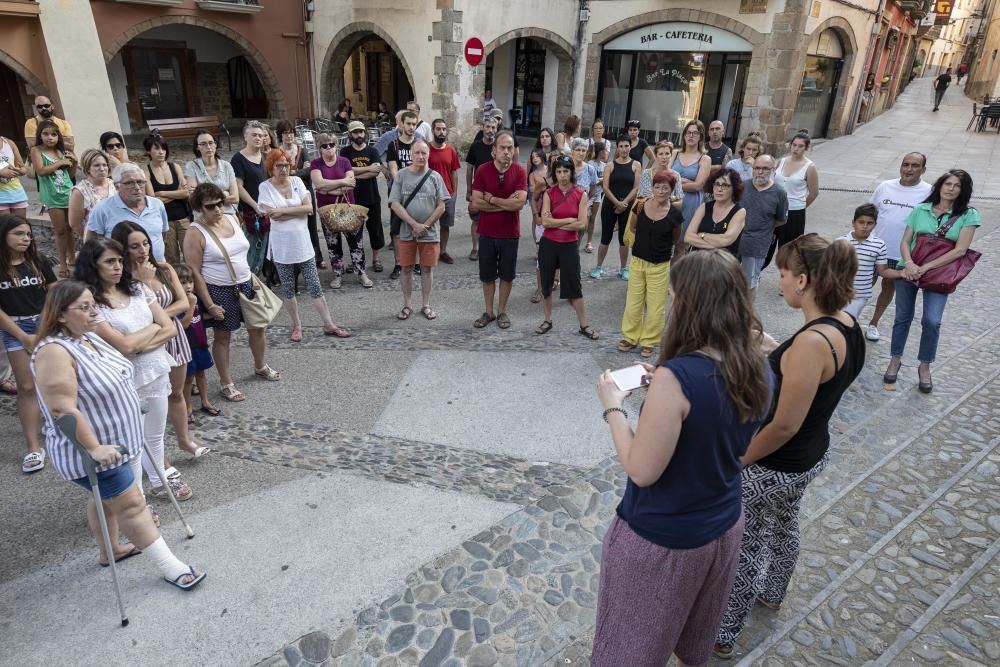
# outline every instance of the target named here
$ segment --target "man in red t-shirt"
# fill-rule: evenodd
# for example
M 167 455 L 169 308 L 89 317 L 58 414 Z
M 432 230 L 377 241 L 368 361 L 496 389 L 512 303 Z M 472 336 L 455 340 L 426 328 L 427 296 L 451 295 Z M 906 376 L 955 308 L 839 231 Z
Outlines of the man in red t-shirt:
M 475 328 L 483 328 L 496 319 L 501 330 L 510 328 L 510 321 L 506 309 L 516 270 L 517 251 L 520 232 L 520 212 L 527 199 L 527 172 L 513 159 L 515 150 L 514 137 L 508 130 L 497 133 L 493 151 L 494 159 L 479 166 L 473 179 L 471 206 L 479 211 L 478 231 L 480 239 L 478 260 L 486 311 L 474 323 Z M 496 280 L 500 276 L 500 291 L 497 315 L 493 315 Z
M 428 163 L 430 169 L 440 174 L 451 198 L 446 202 L 446 209 L 444 214 L 440 219 L 440 253 L 439 260 L 447 264 L 453 264 L 454 260 L 447 252 L 447 246 L 451 228 L 455 222 L 455 200 L 457 177 L 457 172 L 461 167 L 456 149 L 451 145 L 447 144 L 448 128 L 445 120 L 438 118 L 433 121 L 432 126 L 433 141 L 430 145 L 430 153 Z

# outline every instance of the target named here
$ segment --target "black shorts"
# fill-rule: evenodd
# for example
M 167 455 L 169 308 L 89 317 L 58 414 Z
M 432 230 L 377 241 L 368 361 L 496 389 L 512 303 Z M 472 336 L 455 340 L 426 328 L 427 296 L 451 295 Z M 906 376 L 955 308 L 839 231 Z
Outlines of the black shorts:
M 625 227 L 631 210 L 629 206 L 621 213 L 616 213 L 614 205 L 609 199 L 605 198 L 601 207 L 601 238 L 600 243 L 606 246 L 610 245 L 615 233 L 615 228 L 617 224 L 617 233 L 619 245 L 624 245 L 624 237 Z
M 541 282 L 541 289 L 543 296 L 547 297 L 551 296 L 556 270 L 560 270 L 561 277 L 559 298 L 564 299 L 578 299 L 583 297 L 580 272 L 581 268 L 579 251 L 577 242 L 557 242 L 544 237 L 539 241 L 538 250 L 538 264 Z
M 485 236 L 481 236 L 478 254 L 479 270 L 481 282 L 488 283 L 496 282 L 498 275 L 501 281 L 511 282 L 515 279 L 517 255 L 519 239 L 515 238 L 497 238 Z

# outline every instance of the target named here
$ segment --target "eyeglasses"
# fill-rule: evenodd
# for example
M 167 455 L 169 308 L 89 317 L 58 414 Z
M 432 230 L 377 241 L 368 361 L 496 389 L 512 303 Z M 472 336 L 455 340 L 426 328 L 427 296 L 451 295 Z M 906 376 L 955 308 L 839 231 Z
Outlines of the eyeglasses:
M 106 144 L 105 149 L 107 150 L 111 150 L 120 149 L 124 147 L 122 143 L 116 143 L 110 143 Z
M 205 203 L 204 202 L 202 206 L 203 210 L 221 210 L 224 206 L 223 202 L 219 201 L 220 202 Z
M 197 146 L 202 147 L 208 147 L 215 146 L 217 142 L 211 141 L 207 141 L 203 142 L 198 142 Z
M 325 143 L 320 145 L 321 150 L 322 149 L 327 149 L 336 148 L 336 144 L 334 143 Z
M 773 170 L 773 168 L 764 166 L 766 167 L 753 167 L 753 171 L 764 172 L 768 172 Z
M 685 136 L 701 136 L 701 132 L 697 130 L 689 130 L 684 133 Z
M 144 187 L 147 181 L 143 180 L 131 180 L 129 181 L 122 181 L 117 184 L 121 187 Z
M 733 184 L 729 183 L 719 182 L 718 181 L 713 184 L 713 187 L 718 188 L 726 189 L 727 188 L 731 188 Z
M 79 306 L 75 306 L 67 307 L 66 311 L 67 310 L 77 310 L 83 312 L 97 312 L 97 305 L 93 303 L 88 304 L 83 304 Z
M 273 165 L 273 168 L 278 169 L 286 169 L 290 168 L 291 165 L 287 163 L 277 163 Z

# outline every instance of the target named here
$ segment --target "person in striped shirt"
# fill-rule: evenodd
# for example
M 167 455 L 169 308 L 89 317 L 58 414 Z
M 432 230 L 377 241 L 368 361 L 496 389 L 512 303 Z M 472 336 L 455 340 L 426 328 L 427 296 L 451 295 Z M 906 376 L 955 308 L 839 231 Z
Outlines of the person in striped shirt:
M 901 275 L 900 271 L 888 268 L 887 247 L 884 241 L 873 234 L 878 219 L 878 209 L 873 204 L 863 204 L 855 210 L 852 225 L 852 231 L 841 238 L 850 242 L 855 250 L 859 266 L 854 279 L 854 297 L 843 309 L 856 319 L 860 317 L 861 311 L 872 297 L 876 271 L 881 278 L 894 279 Z
M 31 359 L 31 367 L 44 423 L 43 434 L 50 461 L 59 476 L 91 491 L 82 453 L 56 426 L 55 420 L 67 413 L 77 418 L 76 437 L 96 464 L 101 496 L 112 541 L 118 548 L 111 554 L 105 553 L 93 497 L 88 501 L 88 522 L 101 550 L 99 561 L 103 566 L 144 552 L 169 583 L 187 591 L 195 586 L 207 575 L 176 558 L 165 542 L 154 522 L 136 482 L 139 456 L 143 441 L 142 409 L 133 381 L 132 362 L 94 333 L 98 320 L 97 303 L 86 283 L 67 280 L 56 283 L 48 292 L 38 331 L 38 341 Z M 151 324 L 141 335 L 152 337 L 160 328 Z M 131 543 L 118 544 L 119 526 Z

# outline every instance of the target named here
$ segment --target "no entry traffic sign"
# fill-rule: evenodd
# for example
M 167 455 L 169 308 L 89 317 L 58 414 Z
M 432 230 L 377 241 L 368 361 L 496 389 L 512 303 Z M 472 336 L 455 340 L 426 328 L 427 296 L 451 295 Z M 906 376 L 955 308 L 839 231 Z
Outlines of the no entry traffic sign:
M 484 47 L 482 42 L 479 38 L 473 37 L 465 42 L 464 52 L 467 62 L 474 67 L 481 63 L 484 57 Z

